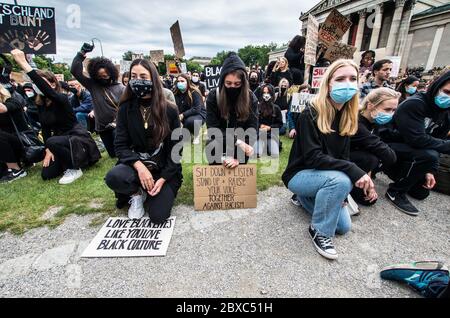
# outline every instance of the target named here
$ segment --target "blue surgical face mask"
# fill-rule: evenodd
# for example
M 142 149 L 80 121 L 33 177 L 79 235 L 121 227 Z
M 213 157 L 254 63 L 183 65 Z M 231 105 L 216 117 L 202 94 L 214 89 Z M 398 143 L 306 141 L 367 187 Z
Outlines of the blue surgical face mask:
M 415 87 L 408 87 L 406 90 L 406 91 L 409 95 L 413 95 L 417 92 L 417 88 Z
M 345 82 L 347 83 L 337 83 L 333 85 L 330 95 L 334 102 L 338 104 L 343 104 L 349 101 L 357 94 L 358 90 L 357 84 L 355 83 Z
M 435 97 L 435 103 L 439 108 L 446 109 L 450 108 L 450 96 L 442 92 L 440 94 Z
M 187 83 L 183 82 L 178 82 L 177 84 L 177 88 L 182 92 L 186 91 L 187 89 Z
M 379 125 L 385 125 L 391 122 L 393 118 L 393 114 L 389 114 L 381 112 L 378 112 L 374 119 L 375 123 Z

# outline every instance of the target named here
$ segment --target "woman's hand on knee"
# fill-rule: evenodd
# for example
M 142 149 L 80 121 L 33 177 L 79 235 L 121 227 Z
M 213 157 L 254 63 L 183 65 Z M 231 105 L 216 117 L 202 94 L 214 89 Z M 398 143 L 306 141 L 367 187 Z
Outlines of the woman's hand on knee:
M 428 173 L 425 178 L 426 180 L 425 185 L 424 183 L 423 187 L 428 190 L 432 190 L 436 185 L 436 181 L 434 175 L 430 173 Z
M 151 173 L 148 169 L 143 163 L 139 161 L 140 162 L 134 163 L 134 167 L 138 173 L 139 179 L 144 190 L 146 190 L 150 195 L 150 193 L 153 189 L 155 184 L 154 181 L 153 177 Z
M 378 195 L 374 187 L 372 190 L 371 188 L 365 198 L 365 200 L 370 202 L 371 203 L 376 202 L 374 201 L 378 200 Z
M 161 192 L 162 188 L 164 185 L 166 181 L 165 179 L 161 178 L 155 183 L 155 184 L 152 190 L 152 191 L 149 192 L 150 196 L 154 197 L 155 196 L 156 196 Z
M 375 188 L 374 184 L 371 178 L 367 174 L 365 175 L 355 183 L 355 186 L 363 190 L 365 195 L 367 196 L 369 193 L 369 191 L 376 189 Z
M 50 163 L 55 161 L 55 159 L 53 153 L 48 149 L 46 149 L 46 153 L 45 157 L 43 161 L 43 167 L 46 168 L 50 166 Z

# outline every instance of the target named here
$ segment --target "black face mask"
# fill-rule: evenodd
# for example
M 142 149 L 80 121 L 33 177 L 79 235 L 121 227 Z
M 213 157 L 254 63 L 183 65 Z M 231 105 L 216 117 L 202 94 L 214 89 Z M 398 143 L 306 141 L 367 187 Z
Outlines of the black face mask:
M 132 91 L 138 98 L 142 98 L 148 95 L 151 95 L 153 89 L 153 85 L 152 81 L 148 80 L 137 79 L 133 79 L 128 82 Z
M 78 93 L 78 90 L 75 88 L 70 88 L 69 91 L 75 95 L 79 94 Z
M 258 79 L 256 78 L 250 78 L 249 82 L 252 84 L 257 84 L 258 83 Z
M 111 84 L 112 83 L 111 79 L 105 79 L 101 78 L 103 79 L 97 79 L 97 81 L 100 85 L 105 86 L 107 86 Z
M 227 96 L 231 101 L 235 102 L 238 98 L 241 92 L 241 87 L 237 88 L 226 88 L 226 92 Z

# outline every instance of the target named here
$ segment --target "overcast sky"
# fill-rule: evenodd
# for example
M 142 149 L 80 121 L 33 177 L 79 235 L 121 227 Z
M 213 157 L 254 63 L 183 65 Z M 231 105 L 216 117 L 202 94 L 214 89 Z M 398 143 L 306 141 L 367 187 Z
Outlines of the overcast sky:
M 305 12 L 320 1 L 316 0 L 209 0 L 108 0 L 19 0 L 18 4 L 25 5 L 55 7 L 57 28 L 57 61 L 72 58 L 83 42 L 96 37 L 102 40 L 105 55 L 116 60 L 120 59 L 122 54 L 128 50 L 148 54 L 149 50 L 163 49 L 168 53 L 173 53 L 173 48 L 169 28 L 178 19 L 180 23 L 187 57 L 198 56 L 212 57 L 218 52 L 224 50 L 234 50 L 249 44 L 266 44 L 273 42 L 280 44 L 287 42 L 300 31 L 300 12 Z M 81 12 L 81 21 L 80 28 L 70 28 L 67 23 L 69 16 L 68 9 L 71 4 L 79 5 Z M 14 3 L 9 0 L 1 0 L 2 3 Z M 99 49 L 93 54 L 101 54 Z

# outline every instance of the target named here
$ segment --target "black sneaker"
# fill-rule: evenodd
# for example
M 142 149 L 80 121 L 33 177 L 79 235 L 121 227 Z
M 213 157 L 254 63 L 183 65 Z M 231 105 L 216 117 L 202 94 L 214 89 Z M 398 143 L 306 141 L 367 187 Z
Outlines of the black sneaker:
M 6 175 L 2 178 L 0 179 L 0 183 L 10 183 L 19 179 L 23 178 L 27 176 L 27 172 L 26 171 L 22 169 L 18 170 L 12 169 L 8 169 L 8 171 Z
M 331 260 L 335 260 L 339 257 L 336 251 L 333 243 L 332 238 L 324 236 L 317 232 L 313 227 L 314 226 L 310 226 L 309 231 L 313 244 L 318 253 L 324 257 Z
M 419 212 L 419 211 L 408 199 L 404 193 L 399 193 L 394 191 L 388 190 L 386 193 L 386 197 L 388 200 L 390 202 L 398 209 L 404 213 L 405 213 L 411 216 L 418 216 Z
M 298 198 L 296 194 L 294 194 L 291 198 L 291 200 L 290 198 L 292 204 L 297 207 L 301 208 L 302 206 L 302 205 Z
M 121 209 L 128 208 L 130 206 L 129 202 L 130 198 L 128 197 L 121 197 L 116 200 L 116 208 L 119 210 L 123 210 Z

